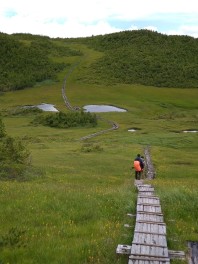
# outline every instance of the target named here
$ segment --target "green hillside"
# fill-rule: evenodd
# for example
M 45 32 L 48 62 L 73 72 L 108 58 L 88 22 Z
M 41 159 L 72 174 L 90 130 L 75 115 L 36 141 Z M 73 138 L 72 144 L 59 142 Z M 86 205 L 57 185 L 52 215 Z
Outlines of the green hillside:
M 9 35 L 0 33 L 0 42 L 1 46 L 0 53 L 0 91 L 16 90 L 33 86 L 37 83 L 49 79 L 56 80 L 56 74 L 71 64 L 59 61 L 58 60 L 54 58 L 60 57 L 69 56 L 73 56 L 82 55 L 77 51 L 71 50 L 70 48 L 58 45 L 51 40 L 47 37 L 33 36 L 28 34 L 24 34 Z
M 93 37 L 86 40 L 91 47 L 103 52 L 104 52 L 104 56 L 93 65 L 90 66 L 90 71 L 91 75 L 97 78 L 103 79 L 104 83 L 116 83 L 137 84 L 150 85 L 160 87 L 198 87 L 198 79 L 197 75 L 198 65 L 198 57 L 194 55 L 198 53 L 198 39 L 186 36 L 169 36 L 146 30 L 140 30 L 138 31 L 128 31 L 101 36 Z
M 38 82 L 48 79 L 56 80 L 56 74 L 68 66 L 69 62 L 62 62 L 60 58 L 72 56 L 80 56 L 84 54 L 80 51 L 72 48 L 68 43 L 80 43 L 103 53 L 103 56 L 94 61 L 86 70 L 83 75 L 84 80 L 88 80 L 89 83 L 98 83 L 111 84 L 115 83 L 136 84 L 150 85 L 160 87 L 180 87 L 187 88 L 198 87 L 198 79 L 197 75 L 198 67 L 198 57 L 194 55 L 198 53 L 198 39 L 186 36 L 169 36 L 146 30 L 140 30 L 136 31 L 128 31 L 100 36 L 94 36 L 89 38 L 67 39 L 60 41 L 60 39 L 50 39 L 49 37 L 35 36 L 28 34 L 22 34 L 8 35 L 0 33 L 1 50 L 0 51 L 1 64 L 0 91 L 15 90 L 31 86 Z M 56 57 L 56 60 L 51 58 Z
M 115 252 L 118 244 L 131 245 L 136 218 L 128 218 L 127 213 L 136 214 L 137 191 L 134 185 L 134 172 L 131 168 L 135 157 L 139 153 L 144 154 L 144 148 L 150 146 L 151 156 L 156 172 L 156 178 L 150 181 L 159 197 L 167 229 L 168 249 L 188 252 L 187 241 L 198 241 L 198 233 L 198 146 L 198 101 L 197 76 L 192 74 L 197 67 L 197 39 L 183 36 L 164 36 L 153 31 L 137 31 L 123 32 L 96 37 L 72 39 L 51 39 L 47 37 L 28 34 L 0 35 L 1 43 L 0 114 L 0 264 L 92 264 L 127 264 L 127 256 L 117 256 Z M 108 105 L 115 106 L 128 110 L 124 112 L 109 112 L 92 115 L 67 109 L 61 93 L 64 82 L 66 94 L 71 106 L 81 108 L 86 105 Z M 53 104 L 60 113 L 44 112 L 35 108 L 24 108 L 24 106 L 34 106 L 43 103 Z M 87 140 L 80 138 L 105 130 L 109 131 Z M 171 260 L 171 264 L 187 264 L 187 260 Z M 112 125 L 113 121 L 120 127 L 113 131 L 108 130 Z M 164 70 L 159 72 L 157 67 L 154 75 L 155 62 Z M 124 224 L 129 224 L 132 228 L 125 228 Z M 142 69 L 140 77 L 138 68 Z M 130 128 L 136 131 L 129 132 Z

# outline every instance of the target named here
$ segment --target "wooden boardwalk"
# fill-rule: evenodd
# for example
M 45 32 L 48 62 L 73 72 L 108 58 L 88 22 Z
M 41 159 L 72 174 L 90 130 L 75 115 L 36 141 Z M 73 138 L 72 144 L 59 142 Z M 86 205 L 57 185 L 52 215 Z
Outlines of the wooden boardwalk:
M 159 198 L 154 194 L 154 188 L 148 184 L 144 184 L 140 181 L 136 181 L 135 183 L 138 189 L 137 208 L 136 217 L 136 221 L 132 246 L 130 251 L 128 264 L 170 264 L 169 252 L 168 252 L 166 236 L 166 226 L 164 222 Z

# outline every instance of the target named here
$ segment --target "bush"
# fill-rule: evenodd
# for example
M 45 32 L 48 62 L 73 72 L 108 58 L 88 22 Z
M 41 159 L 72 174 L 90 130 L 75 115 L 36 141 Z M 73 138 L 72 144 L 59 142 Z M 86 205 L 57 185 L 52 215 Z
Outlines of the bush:
M 1 139 L 0 146 L 0 179 L 17 179 L 22 177 L 28 165 L 30 165 L 30 153 L 26 147 L 22 142 L 21 140 L 17 139 L 15 139 L 7 135 L 6 134 L 5 130 L 4 125 L 1 119 L 0 120 L 0 135 Z
M 99 152 L 103 151 L 103 149 L 100 145 L 96 144 L 88 143 L 86 143 L 82 145 L 81 150 L 81 151 L 86 153 L 93 152 Z
M 54 127 L 59 128 L 80 127 L 90 126 L 93 127 L 97 125 L 97 118 L 95 114 L 91 114 L 90 112 L 86 112 L 80 111 L 82 112 L 72 112 L 64 113 L 62 112 L 54 113 L 46 115 L 42 115 L 38 117 L 35 118 L 32 123 L 35 124 L 42 124 L 46 126 Z
M 0 138 L 5 137 L 6 133 L 5 131 L 5 127 L 1 119 L 0 120 Z

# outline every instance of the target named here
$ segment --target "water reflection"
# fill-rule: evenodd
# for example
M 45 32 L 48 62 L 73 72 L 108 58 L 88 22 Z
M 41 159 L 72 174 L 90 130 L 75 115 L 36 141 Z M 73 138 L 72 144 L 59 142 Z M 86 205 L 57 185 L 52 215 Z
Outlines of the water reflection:
M 28 105 L 23 108 L 35 108 L 35 107 L 47 112 L 47 111 L 52 112 L 60 112 L 53 106 L 55 105 L 43 103 L 38 105 L 33 106 L 29 105 Z
M 36 107 L 44 111 L 58 112 L 58 110 L 53 106 L 55 105 L 49 104 L 41 103 L 43 104 L 36 105 Z
M 198 131 L 196 130 L 185 130 L 182 132 L 187 133 L 197 133 Z
M 119 108 L 114 106 L 106 105 L 87 105 L 82 108 L 87 112 L 126 112 L 127 110 Z

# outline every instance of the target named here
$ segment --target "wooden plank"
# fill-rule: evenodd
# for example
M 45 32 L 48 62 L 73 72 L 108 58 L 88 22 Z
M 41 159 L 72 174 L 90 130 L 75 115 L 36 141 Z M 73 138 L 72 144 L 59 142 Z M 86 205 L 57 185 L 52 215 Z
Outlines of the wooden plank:
M 143 190 L 148 189 L 150 189 L 154 190 L 154 187 L 152 186 L 146 185 L 148 186 L 144 185 L 137 185 L 137 189 L 140 190 L 145 189 Z
M 142 187 L 144 188 L 138 188 L 139 193 L 142 192 L 150 192 L 154 193 L 154 188 L 146 188 Z
M 150 234 L 157 235 L 166 236 L 166 234 L 161 234 L 153 232 L 150 232 L 138 231 L 135 230 L 134 232 L 144 234 Z
M 133 244 L 131 250 L 131 254 L 135 256 L 139 256 L 154 257 L 165 258 L 169 258 L 168 250 L 167 247 L 159 247 L 144 245 Z
M 159 204 L 160 201 L 158 201 L 160 200 L 152 197 L 147 196 L 149 197 L 138 197 L 137 201 L 142 203 L 146 203 Z
M 137 205 L 149 206 L 160 207 L 162 206 L 160 204 L 150 203 L 138 202 Z
M 149 197 L 150 196 L 146 197 L 138 197 L 137 202 L 137 203 L 141 203 L 148 204 L 146 203 L 151 204 L 160 204 L 160 202 L 159 198 Z
M 121 254 L 130 255 L 131 253 L 131 246 L 127 245 L 120 245 L 120 243 L 117 247 L 116 252 L 117 254 Z
M 164 245 L 155 244 L 153 243 L 154 244 L 144 243 L 140 243 L 138 239 L 138 242 L 134 243 L 136 242 L 132 242 L 132 247 L 135 243 L 136 245 L 139 244 L 140 246 L 144 246 L 142 245 L 146 246 L 145 245 L 150 247 L 154 246 L 157 247 L 161 247 L 159 248 L 164 247 L 168 248 L 167 247 L 166 239 L 163 240 L 165 241 Z
M 161 206 L 146 205 L 140 205 L 138 203 L 136 209 L 138 213 L 139 211 L 144 212 L 150 212 L 154 213 L 153 212 L 157 213 L 161 213 L 162 212 L 161 210 Z
M 141 213 L 141 211 L 137 213 L 137 215 L 140 214 L 146 214 L 159 216 L 163 216 L 163 214 L 161 213 L 153 212 L 155 213 L 151 212 L 146 212 L 142 211 Z
M 140 187 L 154 187 L 150 184 L 139 184 Z
M 153 196 L 154 194 L 153 190 L 152 192 L 150 191 L 142 191 L 138 193 L 140 194 L 139 195 Z
M 145 260 L 137 259 L 129 259 L 129 260 L 128 264 L 170 264 L 170 261 L 162 260 L 164 261 L 156 260 L 158 261 L 143 259 Z
M 145 188 L 150 188 L 154 189 L 155 188 L 151 185 L 141 185 L 141 184 L 137 186 L 138 189 Z
M 145 256 L 131 255 L 129 257 L 130 260 L 142 260 L 153 261 L 157 261 L 166 262 L 170 263 L 170 259 L 168 258 L 155 257 Z
M 186 259 L 185 252 L 184 251 L 180 251 L 168 250 L 170 260 L 171 259 L 178 259 L 185 260 Z
M 163 222 L 163 215 L 150 214 L 146 213 L 138 213 L 136 216 L 136 221 L 140 221 L 151 222 Z
M 149 196 L 145 195 L 145 193 L 140 194 L 142 193 L 138 193 L 138 197 L 141 198 L 149 198 L 153 199 L 151 198 L 158 199 L 160 200 L 158 196 L 154 195 L 153 196 Z
M 196 241 L 188 241 L 188 252 L 189 250 L 188 259 L 188 263 L 191 264 L 197 264 L 198 262 L 198 242 Z
M 140 220 L 136 220 L 136 223 L 142 223 L 151 224 L 164 225 L 165 227 L 165 223 L 161 222 L 152 221 Z

